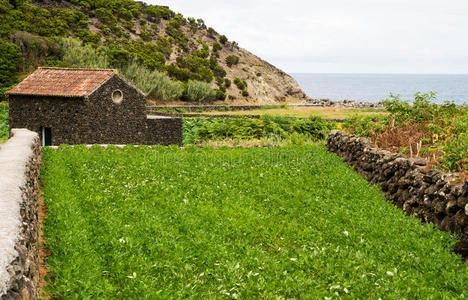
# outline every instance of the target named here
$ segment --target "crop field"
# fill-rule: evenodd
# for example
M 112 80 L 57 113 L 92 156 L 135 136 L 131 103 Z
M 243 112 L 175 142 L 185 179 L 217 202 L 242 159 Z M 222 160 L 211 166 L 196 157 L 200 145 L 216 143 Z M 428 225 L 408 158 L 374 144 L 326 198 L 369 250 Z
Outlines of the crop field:
M 82 299 L 223 298 L 227 299 L 274 298 L 446 299 L 467 297 L 468 269 L 452 250 L 457 238 L 430 225 L 424 225 L 384 200 L 378 188 L 371 186 L 336 156 L 326 151 L 322 144 L 278 148 L 221 149 L 188 147 L 184 149 L 172 147 L 103 147 L 62 146 L 57 150 L 45 148 L 41 177 L 48 214 L 44 226 L 48 247 L 51 253 L 46 262 L 53 277 L 49 292 L 52 297 Z

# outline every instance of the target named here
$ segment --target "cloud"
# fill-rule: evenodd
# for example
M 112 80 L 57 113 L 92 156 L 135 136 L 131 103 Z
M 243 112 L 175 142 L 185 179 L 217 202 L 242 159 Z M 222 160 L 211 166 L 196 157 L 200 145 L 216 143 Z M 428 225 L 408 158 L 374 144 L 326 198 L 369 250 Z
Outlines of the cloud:
M 464 0 L 454 0 L 443 2 L 436 0 L 330 0 L 326 1 L 308 0 L 291 0 L 287 1 L 269 0 L 210 1 L 206 0 L 164 0 L 160 1 L 145 1 L 152 4 L 166 5 L 175 11 L 184 15 L 204 19 L 207 24 L 248 50 L 288 72 L 338 72 L 359 73 L 363 72 L 378 73 L 394 72 L 399 73 L 466 73 L 468 62 L 468 13 L 468 3 Z

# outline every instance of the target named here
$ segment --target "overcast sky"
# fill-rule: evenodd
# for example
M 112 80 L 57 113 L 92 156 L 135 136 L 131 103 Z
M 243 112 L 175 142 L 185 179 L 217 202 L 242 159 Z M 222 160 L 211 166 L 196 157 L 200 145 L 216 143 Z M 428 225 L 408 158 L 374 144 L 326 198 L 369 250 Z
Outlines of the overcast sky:
M 289 73 L 468 73 L 468 0 L 296 0 L 160 0 L 146 0 L 152 4 L 167 5 L 173 10 L 187 17 L 202 18 L 207 24 L 248 50 Z

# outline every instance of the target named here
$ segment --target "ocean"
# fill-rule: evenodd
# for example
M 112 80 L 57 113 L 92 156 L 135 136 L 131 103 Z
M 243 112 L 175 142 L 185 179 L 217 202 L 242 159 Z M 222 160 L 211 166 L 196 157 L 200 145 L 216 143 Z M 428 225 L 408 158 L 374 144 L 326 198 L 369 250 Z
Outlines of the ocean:
M 433 91 L 437 93 L 437 98 L 434 102 L 441 103 L 447 100 L 452 101 L 458 104 L 468 103 L 468 74 L 458 75 L 414 74 L 341 74 L 298 73 L 290 75 L 295 78 L 305 93 L 312 98 L 320 98 L 334 100 L 349 100 L 373 102 L 378 102 L 389 97 L 389 93 L 400 94 L 403 100 L 413 100 L 415 92 L 426 92 Z

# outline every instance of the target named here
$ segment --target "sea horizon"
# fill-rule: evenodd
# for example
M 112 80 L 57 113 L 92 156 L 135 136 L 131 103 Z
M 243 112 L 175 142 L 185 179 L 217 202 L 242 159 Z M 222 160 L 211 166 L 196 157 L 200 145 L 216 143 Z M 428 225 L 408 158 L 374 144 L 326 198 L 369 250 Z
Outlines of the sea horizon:
M 395 95 L 400 95 L 402 100 L 410 101 L 414 99 L 414 94 L 417 92 L 426 93 L 431 91 L 436 93 L 435 103 L 442 103 L 448 101 L 458 104 L 464 104 L 468 103 L 468 74 L 402 73 L 311 73 L 288 73 L 294 78 L 309 97 L 314 98 L 336 100 L 352 100 L 362 102 L 378 102 L 388 98 L 391 93 Z

